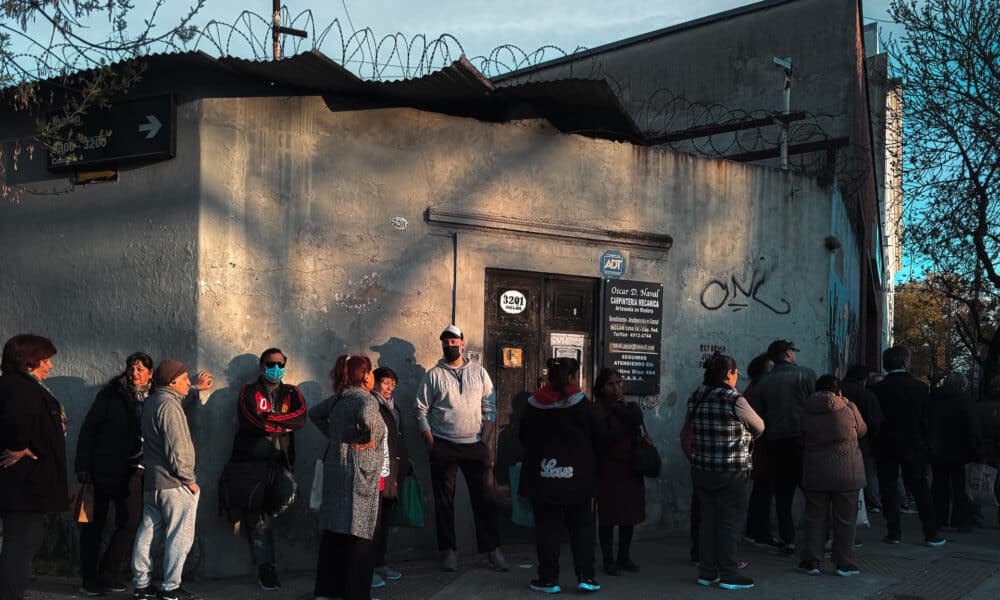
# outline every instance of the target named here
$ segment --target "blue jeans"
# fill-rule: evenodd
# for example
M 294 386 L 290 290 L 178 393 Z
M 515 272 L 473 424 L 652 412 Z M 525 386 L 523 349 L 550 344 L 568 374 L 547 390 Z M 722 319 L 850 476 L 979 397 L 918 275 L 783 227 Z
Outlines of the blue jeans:
M 718 577 L 725 579 L 737 576 L 737 545 L 742 536 L 746 516 L 749 485 L 749 472 L 718 472 L 692 468 L 692 480 L 699 499 L 701 513 L 699 549 L 700 559 L 700 577 L 707 579 Z

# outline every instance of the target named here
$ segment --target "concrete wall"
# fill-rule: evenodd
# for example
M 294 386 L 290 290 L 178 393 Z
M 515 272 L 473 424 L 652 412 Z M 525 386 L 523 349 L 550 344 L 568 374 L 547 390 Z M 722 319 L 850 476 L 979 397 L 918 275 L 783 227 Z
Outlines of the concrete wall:
M 48 384 L 67 410 L 70 473 L 80 426 L 97 390 L 111 377 L 124 370 L 124 358 L 139 349 L 157 358 L 172 356 L 196 368 L 199 188 L 198 105 L 178 106 L 178 135 L 186 143 L 176 159 L 139 169 L 123 170 L 120 182 L 70 188 L 66 178 L 46 172 L 44 151 L 36 149 L 31 159 L 20 160 L 15 180 L 27 188 L 18 201 L 0 199 L 0 281 L 4 282 L 4 299 L 0 310 L 0 336 L 4 341 L 17 333 L 34 333 L 50 337 L 58 350 Z M 42 569 L 48 560 L 65 563 L 66 547 L 75 548 L 75 528 L 53 521 L 46 545 L 36 564 Z M 29 125 L 5 114 L 3 130 L 15 135 L 27 133 Z
M 216 373 L 216 388 L 188 411 L 205 495 L 199 513 L 199 541 L 190 567 L 209 577 L 249 571 L 247 546 L 215 512 L 216 479 L 231 450 L 238 385 L 254 377 L 257 353 L 269 345 L 281 346 L 289 356 L 287 380 L 300 385 L 310 404 L 329 394 L 328 369 L 341 352 L 363 352 L 401 374 L 397 398 L 408 413 L 419 377 L 439 359 L 438 333 L 454 312 L 473 352 L 483 350 L 485 268 L 502 268 L 599 278 L 598 257 L 611 246 L 625 251 L 630 261 L 625 278 L 664 283 L 661 395 L 641 398 L 648 426 L 666 461 L 661 478 L 648 482 L 647 519 L 640 536 L 685 527 L 690 493 L 686 463 L 676 446 L 685 400 L 700 380 L 702 356 L 721 346 L 743 366 L 777 336 L 796 340 L 802 362 L 820 371 L 830 362 L 830 258 L 823 241 L 834 229 L 833 192 L 810 178 L 781 171 L 560 134 L 540 122 L 492 124 L 406 109 L 336 112 L 319 97 L 206 99 L 180 104 L 177 159 L 122 173 L 120 183 L 81 188 L 67 195 L 0 206 L 3 239 L 14 241 L 0 260 L 0 275 L 16 291 L 17 304 L 0 311 L 3 332 L 34 330 L 52 337 L 60 349 L 54 389 L 70 408 L 72 461 L 76 431 L 97 385 L 119 370 L 126 353 L 143 348 L 158 358 L 171 355 Z M 613 245 L 434 225 L 424 220 L 427 207 L 546 224 L 551 228 L 593 227 L 673 235 L 674 243 L 668 254 L 619 243 Z M 315 560 L 315 519 L 301 502 L 283 519 L 277 535 L 282 565 L 309 565 Z M 393 550 L 435 548 L 427 461 L 414 436 L 410 442 L 426 496 L 428 527 L 396 534 Z M 299 436 L 298 470 L 303 498 L 308 494 L 313 462 L 323 451 L 322 435 L 310 425 Z M 473 548 L 467 501 L 459 500 L 459 544 L 466 553 Z
M 319 98 L 204 100 L 202 104 L 202 206 L 199 231 L 199 363 L 230 377 L 206 405 L 198 431 L 218 453 L 199 461 L 210 482 L 225 461 L 228 438 L 235 425 L 235 383 L 249 376 L 253 361 L 247 355 L 275 343 L 290 354 L 288 381 L 303 382 L 310 402 L 328 393 L 327 371 L 338 353 L 364 352 L 401 373 L 398 401 L 408 411 L 418 377 L 439 359 L 438 331 L 452 318 L 452 286 L 457 284 L 456 322 L 465 329 L 470 350 L 483 350 L 485 268 L 500 268 L 599 277 L 598 259 L 607 246 L 441 227 L 424 221 L 427 207 L 551 223 L 554 227 L 597 226 L 674 235 L 674 246 L 668 255 L 626 247 L 630 262 L 627 278 L 665 283 L 662 396 L 643 399 L 649 427 L 667 460 L 662 478 L 650 483 L 646 534 L 683 526 L 690 492 L 686 466 L 675 446 L 686 398 L 699 380 L 703 347 L 723 346 L 744 365 L 776 337 L 793 337 L 803 350 L 802 361 L 820 370 L 829 360 L 827 293 L 829 261 L 823 242 L 831 227 L 831 192 L 807 178 L 777 171 L 558 134 L 541 123 L 490 124 L 404 109 L 331 113 Z M 241 541 L 226 536 L 217 518 L 208 515 L 200 532 L 214 545 L 227 544 L 234 550 L 213 556 L 212 573 L 244 570 L 248 563 Z M 298 505 L 278 544 L 307 556 L 313 551 L 312 518 Z M 299 468 L 304 484 L 323 443 L 311 425 L 301 436 Z M 393 546 L 432 548 L 432 529 L 401 532 Z M 415 442 L 412 448 L 426 494 L 431 489 L 424 454 Z M 460 546 L 472 548 L 471 527 L 460 527 Z M 748 290 L 759 282 L 756 299 L 742 297 L 734 282 Z M 457 234 L 457 256 L 453 256 L 452 234 Z

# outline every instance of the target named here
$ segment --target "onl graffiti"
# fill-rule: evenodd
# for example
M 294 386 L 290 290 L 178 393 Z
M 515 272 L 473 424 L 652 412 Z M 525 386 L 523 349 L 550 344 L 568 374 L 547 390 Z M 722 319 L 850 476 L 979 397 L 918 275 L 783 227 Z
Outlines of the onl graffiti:
M 749 306 L 751 301 L 755 302 L 776 314 L 781 315 L 789 314 L 791 310 L 789 302 L 782 297 L 774 304 L 758 297 L 762 287 L 767 281 L 766 275 L 754 271 L 748 286 L 734 275 L 730 276 L 729 283 L 718 279 L 711 280 L 702 291 L 700 298 L 702 306 L 708 310 L 715 311 L 725 306 L 732 308 L 733 312 L 737 312 Z

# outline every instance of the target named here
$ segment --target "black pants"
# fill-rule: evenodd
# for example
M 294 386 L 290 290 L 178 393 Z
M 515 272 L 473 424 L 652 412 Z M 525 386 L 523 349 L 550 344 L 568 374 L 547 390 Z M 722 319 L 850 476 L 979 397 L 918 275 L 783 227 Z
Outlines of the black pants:
M 748 484 L 748 474 L 744 472 L 729 473 L 692 469 L 692 480 L 699 497 L 701 514 L 700 533 L 700 559 L 699 576 L 706 579 L 713 579 L 718 577 L 723 579 L 737 577 L 737 547 L 741 536 L 746 515 Z
M 321 537 L 314 591 L 314 595 L 347 600 L 369 600 L 377 546 L 373 540 L 368 540 L 347 534 L 335 533 L 324 530 Z
M 690 561 L 695 562 L 700 562 L 700 529 L 701 507 L 697 489 L 692 488 L 692 493 L 689 525 L 690 547 Z
M 95 484 L 94 497 L 94 513 L 92 522 L 80 525 L 80 554 L 82 583 L 88 587 L 98 587 L 118 581 L 124 564 L 131 559 L 134 540 L 143 511 L 143 475 L 141 470 L 137 470 L 129 479 L 127 497 L 114 497 L 107 494 L 107 490 Z M 105 527 L 107 523 L 109 509 L 114 506 L 114 528 L 107 547 L 102 556 L 100 549 Z
M 386 565 L 386 556 L 388 543 L 389 531 L 397 500 L 395 499 L 381 499 L 380 513 L 376 533 L 376 557 L 374 567 L 381 567 Z
M 746 535 L 755 541 L 766 542 L 772 538 L 770 517 L 772 500 L 774 493 L 773 471 L 767 449 L 767 443 L 756 443 L 752 458 L 754 467 L 753 472 L 752 490 L 749 501 L 746 528 Z
M 936 519 L 936 523 L 938 527 L 950 526 L 958 528 L 966 528 L 971 526 L 971 514 L 969 502 L 966 493 L 966 478 L 964 464 L 957 461 L 933 461 L 932 466 L 932 479 L 931 489 Z
M 616 562 L 620 564 L 630 561 L 630 547 L 632 538 L 634 531 L 634 526 L 618 526 L 618 555 L 616 560 L 613 554 L 614 525 L 606 525 L 600 524 L 598 530 L 598 535 L 604 562 L 609 565 Z
M 435 438 L 430 453 L 430 464 L 435 505 L 435 518 L 439 550 L 457 549 L 454 516 L 454 499 L 457 469 L 461 469 L 466 482 L 474 516 L 478 551 L 482 553 L 491 551 L 499 546 L 499 531 L 498 512 L 492 468 L 487 465 L 488 451 L 484 443 L 458 444 L 439 438 Z
M 773 491 L 775 499 L 775 507 L 781 541 L 786 544 L 795 544 L 795 528 L 792 513 L 792 506 L 796 489 L 801 485 L 803 456 L 803 448 L 798 438 L 784 438 L 775 440 L 769 440 L 767 449 L 773 474 Z
M 242 520 L 242 527 L 247 539 L 253 561 L 256 566 L 265 565 L 275 565 L 275 556 L 273 532 L 273 519 L 270 514 L 262 513 L 258 514 L 244 513 Z
M 11 511 L 0 514 L 3 524 L 3 543 L 0 552 L 0 600 L 23 600 L 28 580 L 31 574 L 31 565 L 34 557 L 40 549 L 44 540 L 44 513 L 34 512 Z
M 927 481 L 927 464 L 924 460 L 900 459 L 885 454 L 877 457 L 878 474 L 883 513 L 886 520 L 889 538 L 901 538 L 900 511 L 900 501 L 897 483 L 900 473 L 907 489 L 914 495 L 925 538 L 929 540 L 937 537 L 937 526 L 933 503 Z
M 595 574 L 593 537 L 594 517 L 591 499 L 576 505 L 556 505 L 534 500 L 532 502 L 535 520 L 536 547 L 539 561 L 538 576 L 543 581 L 558 581 L 561 533 L 563 522 L 568 531 L 575 572 L 578 579 L 593 578 Z

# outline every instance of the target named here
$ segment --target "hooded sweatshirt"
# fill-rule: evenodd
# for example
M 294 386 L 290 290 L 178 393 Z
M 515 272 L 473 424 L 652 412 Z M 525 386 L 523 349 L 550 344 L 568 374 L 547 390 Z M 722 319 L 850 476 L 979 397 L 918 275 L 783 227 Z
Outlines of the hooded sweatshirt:
M 168 387 L 162 386 L 155 389 L 153 393 L 147 398 L 143 412 L 142 429 L 144 440 L 144 459 L 146 470 L 146 475 L 144 487 L 146 491 L 170 489 L 195 482 L 195 453 L 182 403 L 184 397 L 178 392 Z
M 843 396 L 828 392 L 815 392 L 806 398 L 801 415 L 800 426 L 804 451 L 802 488 L 807 491 L 840 492 L 859 490 L 866 485 L 863 460 L 858 441 L 867 433 L 867 427 L 857 407 Z
M 442 359 L 425 374 L 418 388 L 415 406 L 415 413 L 418 429 L 421 433 L 430 429 L 432 436 L 460 444 L 478 443 L 483 421 L 495 421 L 496 415 L 495 391 L 489 375 L 481 365 L 465 360 L 460 367 L 451 367 Z
M 551 504 L 560 505 L 574 505 L 586 502 L 596 493 L 598 454 L 603 445 L 605 427 L 604 421 L 582 392 L 575 386 L 562 393 L 555 391 L 547 383 L 529 398 L 519 429 L 519 437 L 524 449 L 524 457 L 519 484 L 519 494 Z

